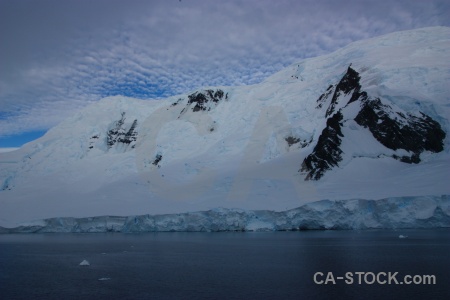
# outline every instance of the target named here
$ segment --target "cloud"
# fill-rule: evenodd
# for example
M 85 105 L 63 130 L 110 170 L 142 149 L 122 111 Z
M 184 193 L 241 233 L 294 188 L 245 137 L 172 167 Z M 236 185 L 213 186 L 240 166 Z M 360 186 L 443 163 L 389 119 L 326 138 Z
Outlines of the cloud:
M 14 1 L 0 1 L 0 109 L 0 136 L 11 135 L 27 131 L 48 129 L 85 106 L 105 96 L 119 94 L 141 98 L 160 98 L 190 91 L 203 86 L 255 84 L 277 71 L 302 59 L 328 53 L 354 41 L 394 31 L 434 25 L 450 25 L 450 5 L 444 1 L 383 1 L 297 1 L 293 0 L 227 1 L 184 0 L 154 1 L 76 1 L 72 0 Z

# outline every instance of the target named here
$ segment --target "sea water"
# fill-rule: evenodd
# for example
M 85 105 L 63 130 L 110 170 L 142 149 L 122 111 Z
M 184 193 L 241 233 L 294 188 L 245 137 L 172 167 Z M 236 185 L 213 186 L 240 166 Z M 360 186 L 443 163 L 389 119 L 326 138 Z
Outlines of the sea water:
M 431 230 L 389 230 L 266 232 L 180 233 L 153 233 L 131 234 L 110 233 L 82 234 L 0 234 L 0 299 L 384 299 L 450 299 L 450 229 Z M 432 275 L 435 281 L 428 284 L 407 284 L 403 282 L 406 275 L 418 282 L 422 275 Z M 80 265 L 85 259 L 89 264 Z

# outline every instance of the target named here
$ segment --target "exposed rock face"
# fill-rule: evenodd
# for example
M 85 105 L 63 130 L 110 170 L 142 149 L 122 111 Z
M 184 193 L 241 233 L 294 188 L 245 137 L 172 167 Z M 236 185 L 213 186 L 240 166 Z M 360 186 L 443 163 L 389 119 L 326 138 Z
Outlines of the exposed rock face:
M 320 179 L 326 171 L 331 169 L 336 166 L 338 166 L 338 162 L 342 160 L 342 150 L 340 149 L 341 139 L 343 136 L 341 129 L 343 116 L 339 111 L 327 120 L 327 126 L 322 132 L 312 153 L 305 158 L 302 164 L 301 171 L 304 172 L 308 172 L 305 180 L 311 179 L 316 180 Z
M 423 151 L 440 152 L 443 150 L 443 141 L 446 135 L 441 128 L 440 124 L 428 116 L 420 112 L 420 116 L 408 115 L 393 111 L 391 107 L 382 103 L 379 98 L 373 100 L 364 102 L 360 111 L 355 119 L 358 124 L 369 129 L 375 138 L 386 147 L 394 150 L 403 149 L 413 153 L 410 158 L 404 156 L 400 158 L 402 162 L 416 163 L 420 162 L 420 155 Z
M 326 171 L 338 166 L 342 158 L 341 142 L 344 137 L 341 129 L 345 121 L 353 118 L 357 124 L 369 130 L 375 139 L 387 148 L 394 150 L 406 150 L 410 155 L 392 155 L 392 157 L 406 163 L 420 163 L 420 153 L 425 151 L 438 152 L 443 151 L 444 140 L 446 136 L 439 123 L 427 115 L 421 112 L 417 114 L 404 113 L 401 109 L 382 103 L 390 101 L 377 98 L 370 98 L 366 91 L 361 91 L 360 74 L 350 67 L 346 73 L 335 87 L 331 84 L 324 93 L 317 100 L 317 109 L 321 109 L 329 101 L 325 116 L 328 117 L 326 126 L 319 137 L 312 153 L 304 159 L 300 171 L 307 173 L 305 180 L 319 180 Z M 355 118 L 347 107 L 354 102 L 358 102 L 359 110 Z M 331 100 L 329 98 L 333 92 Z
M 360 82 L 360 78 L 359 73 L 354 70 L 350 67 L 349 67 L 346 73 L 337 85 L 333 96 L 330 104 L 326 112 L 326 117 L 332 115 L 342 95 L 346 95 L 353 91 L 352 99 L 348 103 L 355 101 L 359 96 L 359 92 L 361 87 Z
M 326 102 L 328 98 L 331 94 L 333 91 L 334 85 L 330 85 L 327 89 L 326 92 L 321 95 L 316 102 L 318 103 L 317 107 L 315 108 L 319 109 L 322 108 L 323 104 L 326 103 Z
M 132 124 L 128 130 L 124 127 L 125 119 L 125 112 L 122 112 L 120 120 L 116 121 L 112 129 L 109 130 L 107 134 L 107 143 L 108 149 L 118 143 L 129 145 L 131 144 L 131 148 L 134 148 L 138 133 L 136 128 L 137 126 L 137 120 L 134 120 Z
M 210 111 L 218 105 L 222 101 L 228 99 L 228 93 L 225 94 L 223 90 L 219 89 L 215 90 L 207 89 L 209 90 L 197 91 L 189 95 L 188 96 L 188 100 L 186 105 L 181 111 L 178 117 L 179 118 L 191 108 L 193 112 L 206 111 Z M 171 108 L 181 103 L 185 99 L 181 98 L 175 102 L 171 104 Z
M 285 140 L 288 144 L 289 147 L 300 142 L 301 140 L 299 138 L 291 136 L 289 136 L 285 138 Z
M 157 154 L 153 162 L 152 163 L 153 165 L 158 166 L 159 162 L 162 160 L 162 156 L 161 154 Z
M 121 137 L 125 135 L 125 131 L 123 127 L 122 127 L 124 123 L 125 119 L 125 112 L 122 112 L 121 117 L 121 119 L 115 122 L 114 127 L 108 131 L 107 136 L 107 142 L 108 148 L 111 148 Z
M 225 99 L 229 96 L 225 95 L 223 91 L 219 89 L 215 90 L 217 91 L 211 90 L 206 90 L 202 93 L 203 92 L 196 92 L 188 96 L 188 104 L 192 104 L 195 103 L 194 107 L 191 109 L 195 112 L 196 111 L 211 111 L 211 106 L 207 104 L 212 102 L 217 104 L 220 101 L 225 97 Z
M 118 141 L 118 142 L 126 144 L 130 144 L 136 141 L 137 137 L 137 132 L 136 128 L 137 124 L 137 120 L 134 120 L 130 128 L 124 136 L 119 138 Z M 132 146 L 134 149 L 134 144 Z

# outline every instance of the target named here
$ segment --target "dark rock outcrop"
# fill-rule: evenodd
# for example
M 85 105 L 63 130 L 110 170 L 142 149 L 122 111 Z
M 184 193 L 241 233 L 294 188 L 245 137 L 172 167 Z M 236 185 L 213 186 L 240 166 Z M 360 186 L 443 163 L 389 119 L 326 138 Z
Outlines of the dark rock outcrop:
M 210 103 L 208 102 L 213 102 L 217 104 L 220 101 L 225 97 L 223 96 L 227 97 L 227 95 L 225 96 L 223 91 L 219 89 L 215 90 L 217 91 L 211 90 L 206 90 L 202 93 L 203 92 L 196 92 L 188 96 L 188 104 L 192 104 L 195 103 L 194 107 L 192 109 L 194 112 L 199 111 L 203 111 L 208 110 L 208 111 L 212 108 L 206 104 Z
M 162 156 L 161 154 L 157 154 L 155 157 L 154 161 L 152 163 L 153 165 L 158 166 L 160 161 L 162 160 Z
M 370 98 L 366 92 L 361 90 L 359 73 L 349 66 L 347 71 L 335 88 L 330 102 L 329 98 L 333 91 L 334 85 L 330 85 L 325 92 L 317 100 L 317 109 L 322 108 L 324 104 L 329 103 L 326 113 L 327 125 L 321 134 L 312 153 L 304 159 L 300 171 L 307 172 L 306 180 L 319 180 L 326 171 L 336 166 L 342 159 L 340 145 L 343 137 L 341 129 L 342 120 L 350 120 L 346 116 L 346 109 L 352 102 L 358 102 L 359 111 L 354 119 L 357 124 L 368 129 L 378 142 L 390 149 L 395 150 L 404 149 L 411 155 L 391 155 L 396 159 L 406 163 L 419 163 L 421 152 L 430 151 L 435 153 L 443 151 L 444 139 L 446 135 L 438 122 L 422 112 L 415 114 L 404 113 L 399 108 L 395 109 L 388 105 L 383 103 L 380 98 Z M 342 96 L 349 100 L 345 103 L 340 103 Z
M 121 112 L 121 119 L 115 122 L 113 128 L 108 131 L 107 136 L 107 145 L 109 149 L 116 144 L 120 143 L 129 145 L 132 144 L 132 148 L 134 148 L 134 143 L 137 139 L 138 132 L 136 128 L 137 126 L 137 120 L 134 120 L 132 124 L 128 130 L 124 127 L 125 119 L 125 112 Z
M 287 142 L 289 147 L 300 142 L 300 139 L 295 137 L 289 136 L 285 138 L 286 142 Z
M 338 162 L 342 160 L 342 150 L 340 149 L 341 139 L 343 135 L 341 130 L 343 117 L 342 113 L 339 111 L 327 120 L 327 125 L 322 132 L 312 153 L 305 158 L 302 164 L 300 172 L 308 172 L 305 180 L 311 180 L 309 179 L 317 180 L 321 178 L 326 171 L 331 169 L 336 166 L 338 166 Z
M 124 136 L 119 138 L 118 141 L 118 142 L 126 144 L 130 144 L 136 141 L 137 139 L 137 132 L 136 128 L 137 124 L 137 120 L 134 120 L 130 128 Z M 134 148 L 134 144 L 132 147 Z
M 107 144 L 108 148 L 111 148 L 118 140 L 121 136 L 125 135 L 125 131 L 122 126 L 123 126 L 125 119 L 125 112 L 121 112 L 121 119 L 115 122 L 114 126 L 108 131 L 107 136 Z
M 393 157 L 407 163 L 416 163 L 420 162 L 420 155 L 423 151 L 440 152 L 443 150 L 443 141 L 446 135 L 441 128 L 440 124 L 428 116 L 420 112 L 420 116 L 408 115 L 394 111 L 389 105 L 384 105 L 379 98 L 368 101 L 364 101 L 362 107 L 355 120 L 359 125 L 369 129 L 375 138 L 386 147 L 394 150 L 401 149 L 414 153 L 410 157 L 406 156 L 400 157 Z
M 341 95 L 346 95 L 353 91 L 354 91 L 353 95 L 349 102 L 349 103 L 354 101 L 360 96 L 359 92 L 361 88 L 360 81 L 359 83 L 360 78 L 359 73 L 350 67 L 349 66 L 346 73 L 337 85 L 330 104 L 326 112 L 326 117 L 331 116 L 335 110 Z
M 333 91 L 334 85 L 331 85 L 327 88 L 326 92 L 321 95 L 316 101 L 319 104 L 315 107 L 318 109 L 322 108 L 323 104 L 325 104 L 328 98 L 331 94 Z
M 312 142 L 312 137 L 309 141 L 305 139 L 303 140 L 302 140 L 299 138 L 293 136 L 289 136 L 285 138 L 286 143 L 287 141 L 288 147 L 290 147 L 296 144 L 299 144 L 300 147 L 303 148 L 307 146 Z

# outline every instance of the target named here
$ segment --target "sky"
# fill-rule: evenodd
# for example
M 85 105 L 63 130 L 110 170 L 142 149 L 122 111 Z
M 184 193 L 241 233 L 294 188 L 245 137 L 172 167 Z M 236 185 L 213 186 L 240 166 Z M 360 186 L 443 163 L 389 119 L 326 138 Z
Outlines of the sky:
M 450 0 L 392 0 L 388 1 L 350 0 L 246 0 L 216 0 L 122 0 L 0 0 L 0 148 L 17 147 L 41 136 L 49 129 L 86 106 L 107 96 L 122 95 L 153 101 L 170 96 L 189 92 L 204 86 L 228 86 L 256 84 L 283 68 L 307 58 L 332 52 L 352 42 L 396 31 L 432 26 L 450 26 Z

